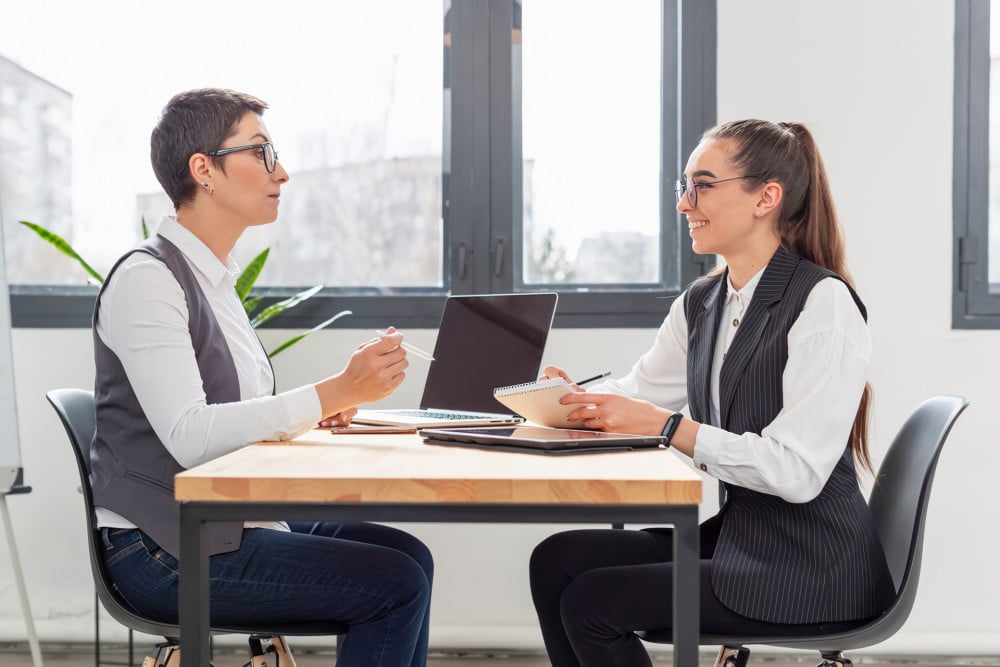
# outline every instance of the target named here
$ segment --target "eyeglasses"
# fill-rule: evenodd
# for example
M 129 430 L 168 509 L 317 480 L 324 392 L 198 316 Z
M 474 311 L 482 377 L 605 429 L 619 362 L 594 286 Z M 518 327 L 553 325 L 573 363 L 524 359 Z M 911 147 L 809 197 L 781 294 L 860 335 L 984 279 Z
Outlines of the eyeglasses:
M 732 181 L 758 177 L 762 175 L 761 173 L 747 175 L 707 182 L 694 182 L 689 176 L 683 182 L 679 180 L 675 182 L 675 192 L 677 203 L 680 203 L 682 196 L 686 193 L 689 203 L 693 208 L 697 208 L 698 194 L 698 189 L 710 188 L 717 184 Z
M 264 163 L 265 168 L 268 173 L 272 173 L 275 169 L 278 158 L 278 154 L 270 142 L 226 148 L 206 152 L 206 155 L 220 157 L 231 153 L 252 150 L 259 150 Z

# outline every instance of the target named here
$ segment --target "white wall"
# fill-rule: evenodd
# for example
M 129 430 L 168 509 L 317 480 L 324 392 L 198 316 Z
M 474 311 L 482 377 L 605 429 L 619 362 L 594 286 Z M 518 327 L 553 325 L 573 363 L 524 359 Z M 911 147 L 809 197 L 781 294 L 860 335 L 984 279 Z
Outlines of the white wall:
M 868 307 L 877 356 L 873 372 L 875 389 L 874 454 L 877 464 L 899 424 L 917 403 L 935 393 L 967 395 L 974 404 L 960 420 L 940 461 L 927 528 L 923 573 L 913 615 L 900 633 L 877 650 L 904 653 L 996 655 L 1000 626 L 1000 579 L 996 575 L 996 555 L 1000 550 L 992 482 L 1000 463 L 992 418 L 1000 393 L 997 374 L 1000 331 L 953 331 L 951 327 L 953 3 L 936 0 L 813 0 L 719 0 L 719 120 L 747 117 L 805 121 L 812 128 L 823 152 L 846 232 L 852 269 Z M 75 470 L 66 440 L 43 396 L 47 388 L 92 385 L 90 332 L 79 330 L 15 330 L 13 337 L 23 459 L 32 494 L 9 499 L 35 617 L 42 640 L 86 640 L 91 636 L 93 602 Z M 430 544 L 438 560 L 431 642 L 438 647 L 541 647 L 526 579 L 526 558 L 532 546 L 556 526 L 422 525 L 407 526 Z M 625 371 L 650 340 L 653 330 L 555 330 L 551 337 L 546 362 L 559 362 L 572 372 Z M 278 357 L 275 363 L 283 388 L 307 382 L 335 369 L 366 332 L 339 329 L 321 334 Z M 5 545 L 0 550 L 0 640 L 25 638 Z M 389 405 L 416 403 L 424 377 L 417 359 L 410 377 Z M 413 331 L 410 340 L 419 345 L 433 345 L 433 331 Z M 278 341 L 284 332 L 266 332 L 268 340 Z

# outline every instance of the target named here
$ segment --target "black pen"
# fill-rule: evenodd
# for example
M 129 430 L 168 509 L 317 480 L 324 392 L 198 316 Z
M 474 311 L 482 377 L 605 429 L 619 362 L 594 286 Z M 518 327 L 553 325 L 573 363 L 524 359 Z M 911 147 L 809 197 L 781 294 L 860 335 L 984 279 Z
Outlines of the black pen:
M 578 386 L 588 383 L 610 376 L 612 372 L 607 371 L 574 383 Z

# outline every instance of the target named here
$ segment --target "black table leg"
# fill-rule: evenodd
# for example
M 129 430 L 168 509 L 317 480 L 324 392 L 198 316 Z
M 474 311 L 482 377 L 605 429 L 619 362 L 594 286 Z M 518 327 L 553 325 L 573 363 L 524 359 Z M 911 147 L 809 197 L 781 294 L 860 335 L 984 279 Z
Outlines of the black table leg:
M 181 667 L 205 667 L 210 664 L 209 629 L 208 550 L 206 536 L 207 528 L 203 515 L 181 502 L 180 516 L 181 540 L 181 569 L 179 602 L 181 656 Z
M 674 664 L 680 667 L 697 667 L 700 626 L 699 593 L 699 548 L 698 511 L 696 507 L 683 510 L 683 520 L 679 517 L 674 526 L 674 598 L 673 602 Z

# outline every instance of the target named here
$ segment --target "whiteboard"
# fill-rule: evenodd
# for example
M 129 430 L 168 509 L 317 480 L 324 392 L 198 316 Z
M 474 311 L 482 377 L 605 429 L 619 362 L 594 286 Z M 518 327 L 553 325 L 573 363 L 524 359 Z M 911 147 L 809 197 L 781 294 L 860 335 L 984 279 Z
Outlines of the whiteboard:
M 21 465 L 13 368 L 13 359 L 11 343 L 11 322 L 9 292 L 7 283 L 2 225 L 0 223 L 0 494 L 4 494 L 11 490 L 19 476 Z

